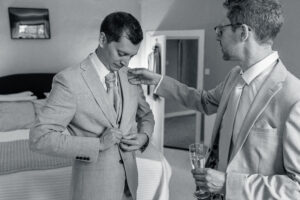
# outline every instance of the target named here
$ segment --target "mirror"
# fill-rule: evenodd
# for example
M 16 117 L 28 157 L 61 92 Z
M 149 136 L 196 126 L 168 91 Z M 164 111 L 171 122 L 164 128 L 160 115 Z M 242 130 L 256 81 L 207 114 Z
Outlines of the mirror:
M 197 88 L 197 77 L 198 71 L 197 67 L 198 59 L 198 39 L 166 39 L 166 64 L 165 75 L 173 78 L 189 86 L 190 87 Z M 165 99 L 165 111 L 164 142 L 164 146 L 167 147 L 182 149 L 187 149 L 188 145 L 195 142 L 195 138 L 196 126 L 197 122 L 196 111 L 188 109 L 182 105 L 173 100 Z
M 11 37 L 13 39 L 50 39 L 50 30 L 49 13 L 48 9 L 28 8 L 16 8 L 10 7 L 9 9 L 8 7 L 10 23 Z

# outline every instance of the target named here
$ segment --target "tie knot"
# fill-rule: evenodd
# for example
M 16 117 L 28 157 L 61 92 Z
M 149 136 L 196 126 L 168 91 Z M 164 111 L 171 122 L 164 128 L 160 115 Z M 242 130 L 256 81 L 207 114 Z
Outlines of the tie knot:
M 111 88 L 115 86 L 116 78 L 115 74 L 112 72 L 111 72 L 105 76 L 105 83 L 107 87 L 107 88 Z

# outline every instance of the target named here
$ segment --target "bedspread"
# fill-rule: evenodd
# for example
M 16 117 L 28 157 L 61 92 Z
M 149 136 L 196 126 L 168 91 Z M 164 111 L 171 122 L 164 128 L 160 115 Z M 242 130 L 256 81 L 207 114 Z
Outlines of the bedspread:
M 0 175 L 17 172 L 30 170 L 45 169 L 50 169 L 64 167 L 72 165 L 72 160 L 63 158 L 45 155 L 30 151 L 29 146 L 28 140 L 20 140 L 16 141 L 0 142 Z

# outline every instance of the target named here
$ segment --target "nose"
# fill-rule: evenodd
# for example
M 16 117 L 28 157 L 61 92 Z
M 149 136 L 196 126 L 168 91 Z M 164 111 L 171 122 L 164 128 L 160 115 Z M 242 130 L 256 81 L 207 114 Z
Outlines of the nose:
M 121 60 L 121 64 L 122 66 L 126 66 L 127 67 L 129 63 L 130 59 L 131 58 L 125 58 Z
M 219 41 L 220 41 L 222 34 L 222 30 L 219 29 L 221 28 L 217 26 L 214 28 L 216 35 L 216 40 Z

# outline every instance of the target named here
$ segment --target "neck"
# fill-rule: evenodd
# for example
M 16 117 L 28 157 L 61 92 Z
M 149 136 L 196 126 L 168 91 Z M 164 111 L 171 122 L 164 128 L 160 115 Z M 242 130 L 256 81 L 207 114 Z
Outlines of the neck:
M 103 50 L 98 46 L 98 47 L 95 52 L 100 61 L 101 61 L 106 68 L 107 69 L 110 71 L 110 69 L 108 63 L 105 58 Z
M 269 45 L 265 45 L 267 46 L 256 46 L 255 48 L 251 48 L 251 47 L 247 50 L 245 52 L 245 59 L 242 61 L 240 63 L 241 68 L 245 71 L 246 70 L 253 66 L 255 64 L 262 60 L 273 52 L 272 47 Z

